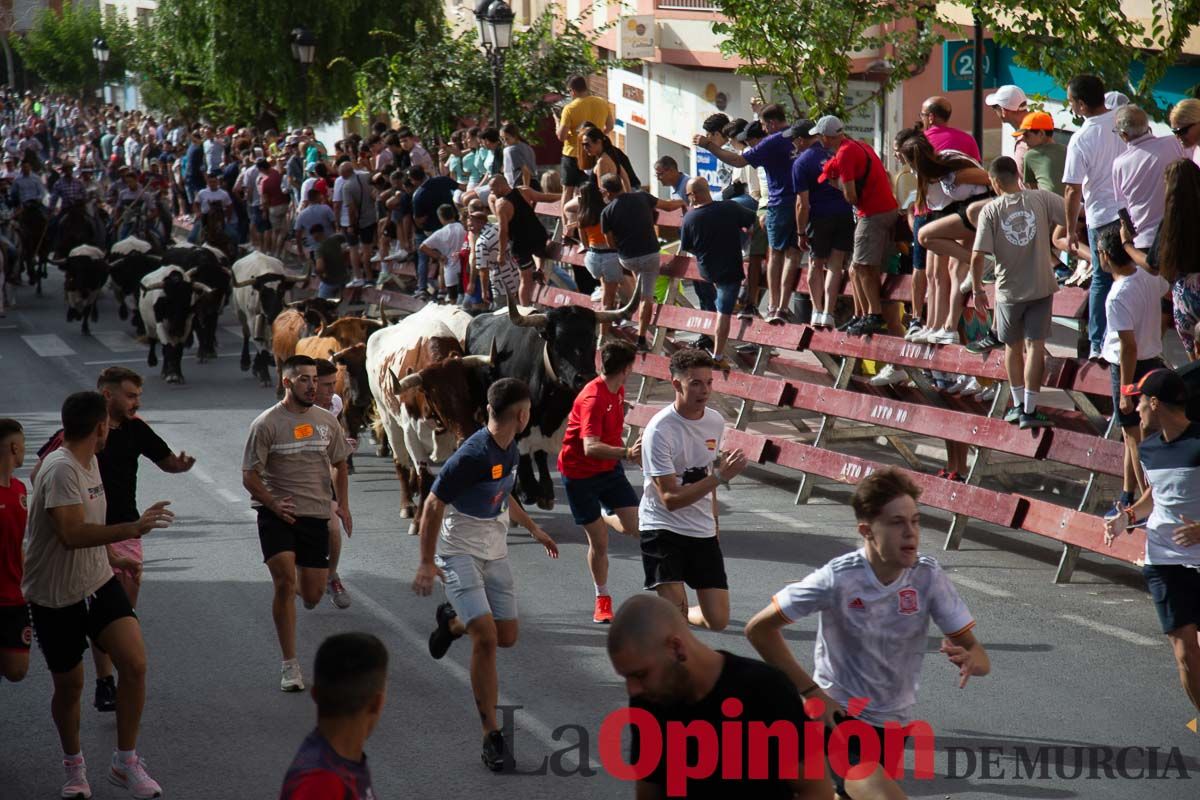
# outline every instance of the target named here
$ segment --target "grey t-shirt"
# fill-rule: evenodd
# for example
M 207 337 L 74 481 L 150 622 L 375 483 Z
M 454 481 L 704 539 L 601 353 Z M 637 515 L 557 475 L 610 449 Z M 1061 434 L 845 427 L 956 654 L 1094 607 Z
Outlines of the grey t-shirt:
M 105 525 L 107 504 L 98 462 L 94 456 L 86 468 L 64 447 L 46 455 L 34 484 L 29 509 L 28 527 L 24 541 L 25 562 L 21 591 L 27 602 L 50 608 L 61 608 L 75 604 L 94 593 L 113 576 L 104 546 L 70 549 L 63 547 L 48 509 L 82 504 L 87 524 Z
M 524 166 L 529 167 L 531 179 L 537 179 L 536 164 L 536 157 L 532 148 L 528 143 L 521 141 L 514 145 L 506 146 L 504 150 L 504 175 L 511 186 L 523 185 L 521 181 Z
M 985 206 L 978 221 L 974 250 L 994 255 L 996 262 L 996 302 L 1014 303 L 1038 300 L 1052 295 L 1059 289 L 1054 275 L 1051 236 L 1055 225 L 1065 225 L 1065 208 L 1063 197 L 1044 190 L 1034 189 L 1002 195 Z

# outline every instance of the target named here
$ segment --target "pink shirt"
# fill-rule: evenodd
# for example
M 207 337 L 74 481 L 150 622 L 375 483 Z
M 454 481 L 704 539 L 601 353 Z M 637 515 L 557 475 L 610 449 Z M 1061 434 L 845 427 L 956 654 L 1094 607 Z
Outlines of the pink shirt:
M 1128 143 L 1127 149 L 1113 161 L 1114 190 L 1118 207 L 1127 209 L 1137 231 L 1133 244 L 1140 249 L 1148 249 L 1153 243 L 1157 229 L 1163 219 L 1165 203 L 1164 178 L 1165 170 L 1171 163 L 1184 157 L 1184 151 L 1175 136 L 1156 137 L 1151 132 Z
M 924 129 L 925 136 L 933 146 L 935 151 L 954 150 L 961 152 L 979 161 L 981 157 L 977 143 L 971 135 L 962 130 L 946 126 L 935 125 Z

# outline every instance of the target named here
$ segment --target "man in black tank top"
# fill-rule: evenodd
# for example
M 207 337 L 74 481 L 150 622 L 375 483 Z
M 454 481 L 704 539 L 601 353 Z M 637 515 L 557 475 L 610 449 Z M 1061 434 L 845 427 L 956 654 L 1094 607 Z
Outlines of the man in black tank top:
M 492 209 L 499 221 L 499 249 L 501 261 L 510 252 L 518 266 L 520 277 L 518 302 L 523 305 L 531 305 L 534 285 L 534 258 L 554 259 L 548 233 L 534 211 L 534 205 L 539 202 L 558 202 L 560 195 L 538 192 L 527 187 L 511 187 L 503 176 L 495 176 L 490 183 Z

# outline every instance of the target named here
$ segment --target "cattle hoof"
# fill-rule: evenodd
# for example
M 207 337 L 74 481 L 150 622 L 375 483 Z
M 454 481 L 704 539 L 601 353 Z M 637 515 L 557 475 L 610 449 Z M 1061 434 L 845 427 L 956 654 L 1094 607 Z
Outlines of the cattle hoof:
M 91 317 L 92 321 L 98 321 L 98 305 L 93 305 L 91 311 Z
M 239 364 L 241 371 L 249 371 L 251 364 L 251 362 L 248 356 L 243 356 L 241 359 Z
M 414 514 L 414 508 L 407 506 L 400 508 L 400 517 L 406 519 L 413 518 Z
M 553 510 L 555 503 L 554 499 L 543 499 L 538 500 L 536 504 L 539 509 L 547 511 Z
M 128 308 L 124 305 L 120 305 L 118 308 L 118 316 L 120 320 L 126 320 L 129 316 L 129 312 Z
M 413 536 L 419 536 L 420 534 L 419 528 L 416 520 L 410 523 L 408 530 L 408 535 Z
M 148 356 L 147 365 L 151 367 L 157 366 L 158 362 L 157 357 L 152 354 Z

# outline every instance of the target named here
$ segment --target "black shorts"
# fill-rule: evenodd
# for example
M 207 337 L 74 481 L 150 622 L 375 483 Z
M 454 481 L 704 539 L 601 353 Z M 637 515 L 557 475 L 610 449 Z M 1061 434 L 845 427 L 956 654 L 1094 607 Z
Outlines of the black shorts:
M 258 507 L 258 530 L 264 564 L 280 552 L 294 552 L 296 567 L 327 569 L 329 562 L 329 528 L 327 519 L 297 517 L 294 523 L 288 524 L 266 508 Z
M 650 590 L 661 584 L 682 583 L 695 590 L 710 589 L 728 589 L 728 584 L 718 537 L 691 537 L 660 529 L 640 531 L 642 557 L 645 576 L 644 588 Z
M 853 214 L 844 214 L 810 219 L 806 229 L 812 256 L 818 259 L 827 259 L 834 249 L 849 255 L 853 250 L 856 222 Z
M 535 267 L 534 256 L 544 259 L 549 258 L 548 251 L 549 240 L 538 243 L 534 248 L 526 249 L 520 248 L 515 242 L 512 248 L 513 259 L 521 271 Z
M 28 607 L 24 605 L 16 606 L 0 606 L 0 651 L 23 652 L 28 652 L 31 646 L 33 635 Z
M 573 479 L 563 477 L 563 483 L 575 523 L 579 525 L 587 525 L 601 518 L 602 507 L 610 513 L 620 508 L 637 507 L 639 502 L 638 498 L 626 476 L 622 466 L 618 464 L 613 470 L 589 478 Z
M 376 228 L 375 224 L 370 224 L 365 226 L 360 227 L 356 230 L 347 227 L 342 229 L 349 246 L 370 245 L 374 245 L 376 234 Z
M 584 171 L 580 170 L 576 157 L 563 155 L 561 159 L 562 181 L 563 185 L 567 187 L 577 187 L 582 185 L 589 177 Z
M 61 608 L 50 608 L 29 603 L 29 614 L 35 636 L 51 673 L 59 674 L 69 672 L 80 663 L 89 641 L 97 646 L 97 638 L 109 624 L 125 617 L 137 618 L 117 577 L 112 577 L 92 595 L 77 603 Z
M 1200 625 L 1200 570 L 1186 565 L 1144 565 L 1142 572 L 1160 620 L 1162 631 L 1168 634 L 1187 625 Z

